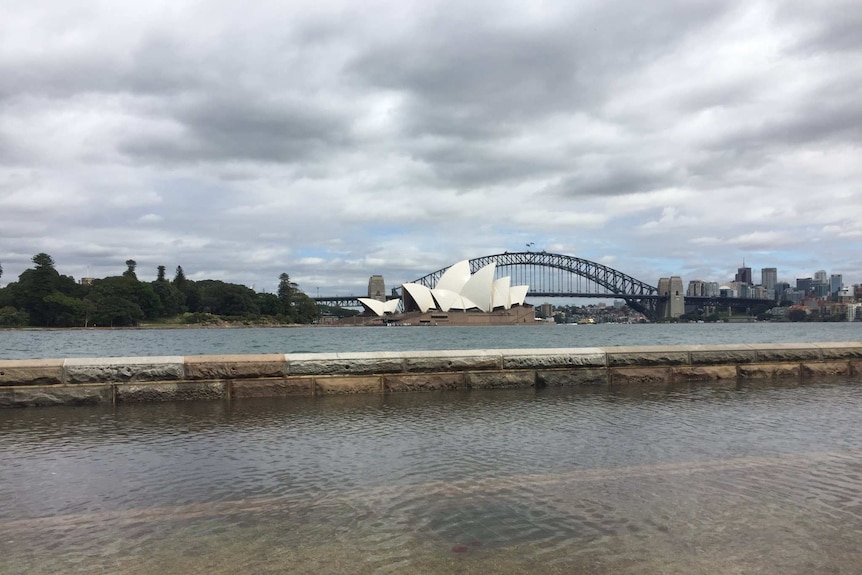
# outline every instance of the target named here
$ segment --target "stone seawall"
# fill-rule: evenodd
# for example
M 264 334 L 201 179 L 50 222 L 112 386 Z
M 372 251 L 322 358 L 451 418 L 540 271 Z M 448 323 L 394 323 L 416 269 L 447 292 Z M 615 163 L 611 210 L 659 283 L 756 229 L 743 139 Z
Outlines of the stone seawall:
M 668 385 L 692 382 L 714 384 L 756 380 L 862 375 L 862 342 L 827 343 L 658 346 L 583 348 L 296 354 L 85 358 L 34 360 L 0 360 L 0 407 L 13 407 L 202 399 L 235 399 L 255 397 L 475 389 L 588 385 L 609 387 L 652 384 Z

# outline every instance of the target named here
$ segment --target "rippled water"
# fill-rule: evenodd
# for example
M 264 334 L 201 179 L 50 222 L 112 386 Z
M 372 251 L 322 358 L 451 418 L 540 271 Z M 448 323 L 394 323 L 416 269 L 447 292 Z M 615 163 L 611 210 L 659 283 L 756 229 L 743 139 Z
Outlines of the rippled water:
M 668 324 L 565 326 L 543 325 L 536 326 L 426 327 L 315 327 L 293 328 L 97 330 L 42 330 L 32 331 L 0 330 L 0 359 L 230 354 L 425 350 L 542 348 L 645 345 L 862 341 L 862 322 L 840 323 Z
M 839 381 L 720 387 L 640 388 L 618 392 L 568 389 L 301 398 L 0 411 L 0 574 L 91 573 L 687 573 L 850 573 L 859 571 L 858 546 L 862 533 L 862 378 Z

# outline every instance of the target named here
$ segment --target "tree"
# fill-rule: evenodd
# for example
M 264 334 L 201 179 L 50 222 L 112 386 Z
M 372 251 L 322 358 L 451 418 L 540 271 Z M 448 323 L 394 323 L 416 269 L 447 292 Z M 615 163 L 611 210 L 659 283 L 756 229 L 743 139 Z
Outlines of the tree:
M 807 318 L 807 314 L 805 309 L 798 307 L 788 310 L 786 315 L 787 319 L 792 322 L 797 322 L 806 321 Z
M 268 293 L 258 293 L 256 301 L 261 314 L 274 317 L 283 315 L 284 311 L 283 304 L 276 294 Z
M 130 260 L 126 260 L 127 270 L 123 274 L 123 276 L 132 278 L 137 280 L 137 275 L 136 277 L 135 269 L 137 265 L 136 261 L 132 259 L 128 259 Z
M 182 290 L 184 285 L 187 281 L 181 266 L 177 266 L 174 279 L 172 283 L 179 289 Z
M 34 255 L 31 261 L 35 264 L 35 268 L 25 270 L 19 277 L 18 285 L 15 291 L 16 297 L 16 306 L 29 314 L 31 325 L 40 326 L 52 326 L 52 317 L 44 298 L 59 290 L 61 282 L 60 276 L 54 267 L 54 261 L 52 257 L 44 253 Z
M 54 269 L 55 263 L 52 257 L 44 252 L 40 252 L 32 257 L 31 260 L 36 266 L 36 270 Z
M 157 268 L 157 280 L 155 281 L 161 282 L 165 282 L 165 273 L 166 269 L 164 265 L 159 265 Z
M 5 327 L 25 327 L 29 322 L 29 318 L 26 312 L 20 311 L 11 306 L 0 307 L 0 326 Z
M 160 315 L 163 317 L 171 317 L 183 312 L 185 297 L 183 293 L 176 287 L 163 279 L 162 281 L 157 280 L 151 284 L 154 292 L 161 302 L 161 310 Z
M 3 270 L 2 263 L 0 263 L 0 278 L 2 278 Z
M 308 324 L 315 322 L 320 316 L 316 302 L 304 293 L 298 292 L 295 296 L 294 307 L 292 311 L 293 320 L 295 323 Z
M 293 300 L 293 294 L 296 292 L 298 285 L 290 281 L 290 276 L 286 273 L 281 273 L 279 279 L 278 292 L 277 290 L 278 297 L 282 302 L 287 311 L 292 304 Z

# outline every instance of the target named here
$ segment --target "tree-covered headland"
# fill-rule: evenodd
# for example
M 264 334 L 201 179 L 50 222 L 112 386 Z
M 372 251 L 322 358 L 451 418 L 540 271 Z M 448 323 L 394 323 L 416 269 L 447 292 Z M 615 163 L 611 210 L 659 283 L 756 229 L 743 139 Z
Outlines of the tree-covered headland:
M 177 266 L 172 280 L 167 279 L 165 266 L 158 266 L 156 279 L 150 282 L 140 281 L 137 276 L 135 259 L 126 260 L 126 270 L 120 275 L 77 282 L 74 278 L 58 273 L 52 256 L 40 252 L 31 258 L 34 266 L 24 271 L 17 280 L 0 289 L 0 327 L 115 327 L 134 326 L 144 323 L 182 323 L 309 324 L 320 318 L 316 302 L 299 289 L 286 272 L 279 275 L 278 293 L 259 293 L 245 286 L 216 280 L 189 280 L 181 266 Z

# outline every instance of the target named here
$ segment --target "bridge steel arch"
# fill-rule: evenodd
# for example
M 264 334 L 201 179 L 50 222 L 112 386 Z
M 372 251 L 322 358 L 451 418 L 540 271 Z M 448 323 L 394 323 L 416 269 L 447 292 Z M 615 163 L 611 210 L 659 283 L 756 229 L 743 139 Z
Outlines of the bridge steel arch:
M 535 268 L 555 270 L 583 278 L 607 290 L 603 293 L 597 292 L 583 292 L 563 289 L 535 291 L 531 288 L 529 295 L 549 297 L 612 297 L 622 299 L 632 308 L 642 313 L 652 320 L 656 319 L 657 304 L 662 299 L 658 292 L 658 288 L 617 270 L 593 261 L 566 255 L 544 252 L 503 252 L 505 253 L 480 257 L 469 260 L 471 274 L 491 263 L 495 263 L 499 269 L 513 276 L 513 284 L 518 282 L 518 270 L 525 272 L 519 275 L 535 277 Z M 448 267 L 428 274 L 413 282 L 432 288 Z M 401 286 L 392 289 L 393 296 L 400 297 Z

